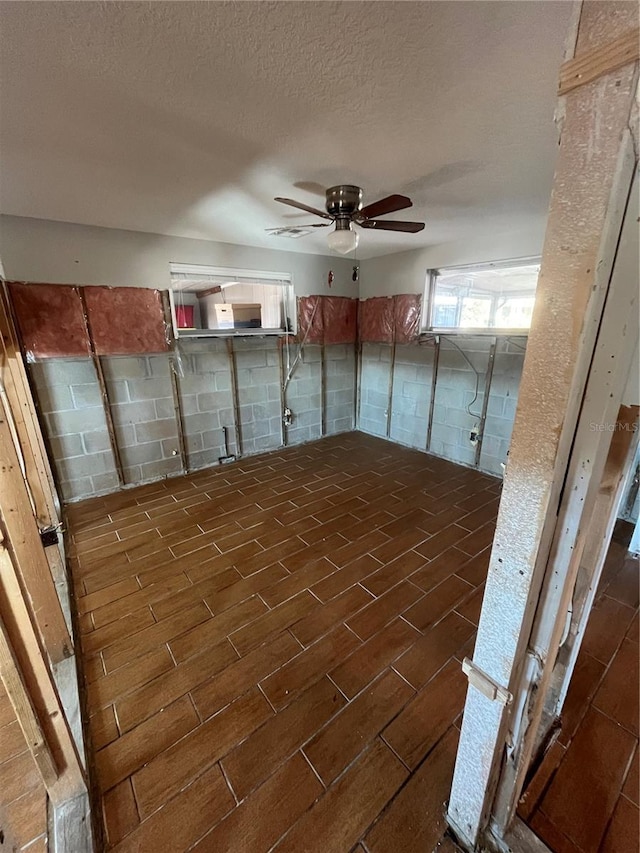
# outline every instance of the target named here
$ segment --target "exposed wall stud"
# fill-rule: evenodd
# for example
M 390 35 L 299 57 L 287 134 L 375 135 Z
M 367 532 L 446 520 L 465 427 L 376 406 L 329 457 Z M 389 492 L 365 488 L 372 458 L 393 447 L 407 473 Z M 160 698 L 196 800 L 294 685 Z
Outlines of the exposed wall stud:
M 171 308 L 168 292 L 164 291 L 161 295 L 165 321 L 166 338 L 171 341 L 171 350 L 168 356 L 169 369 L 177 434 L 182 467 L 184 474 L 188 473 L 189 469 L 184 434 L 185 434 L 183 413 L 176 354 L 175 352 L 177 343 L 174 335 Z
M 326 437 L 326 375 L 326 356 L 324 340 L 320 347 L 321 361 L 321 378 L 320 376 L 321 384 L 321 436 Z
M 232 401 L 234 416 L 234 427 L 236 442 L 236 456 L 242 456 L 242 433 L 237 376 L 237 368 L 236 359 L 233 341 L 232 337 L 226 337 L 226 344 L 229 361 L 232 393 Z
M 491 344 L 489 354 L 485 379 L 485 384 L 477 444 L 475 448 L 475 468 L 479 467 L 484 434 L 485 425 L 488 407 L 491 385 L 493 374 L 498 339 L 494 339 Z
M 281 438 L 281 446 L 287 447 L 287 429 L 285 424 L 284 415 L 286 406 L 285 370 L 283 348 L 285 341 L 284 337 L 278 340 L 278 354 L 279 376 L 280 398 L 280 416 Z
M 110 444 L 114 460 L 115 468 L 120 486 L 125 485 L 124 472 L 113 419 L 109 397 L 101 360 L 96 352 L 89 323 L 84 288 L 80 286 L 79 291 L 90 346 L 91 356 L 95 370 L 102 401 Z
M 390 438 L 392 425 L 393 403 L 394 379 L 396 352 L 395 331 L 394 333 L 394 339 L 391 345 L 389 374 L 388 395 L 388 399 L 386 417 L 386 437 Z
M 435 336 L 434 354 L 432 370 L 432 379 L 430 393 L 429 413 L 428 418 L 426 445 L 426 450 L 430 452 L 432 434 L 433 420 L 438 373 L 440 350 L 440 335 Z
M 73 654 L 73 646 L 33 513 L 32 507 L 20 467 L 13 439 L 3 406 L 0 406 L 0 513 L 19 573 L 21 581 L 30 602 L 32 614 L 50 658 L 56 664 Z
M 362 372 L 363 350 L 363 342 L 357 341 L 354 348 L 355 368 L 354 405 L 353 428 L 358 430 L 360 423 L 361 393 Z
M 570 92 L 560 106 L 563 123 L 532 326 L 530 332 L 473 662 L 512 693 L 515 701 L 506 708 L 469 689 L 467 696 L 447 818 L 466 847 L 473 850 L 490 833 L 499 841 L 507 834 L 538 730 L 550 674 L 566 624 L 566 604 L 571 598 L 575 567 L 591 517 L 594 490 L 598 488 L 610 434 L 591 431 L 585 417 L 586 393 L 609 307 L 611 275 L 636 164 L 632 133 L 638 70 L 637 63 L 603 76 Z M 625 25 L 637 26 L 635 7 L 616 7 L 616 15 L 602 14 L 603 4 L 582 3 L 576 57 L 608 41 Z M 609 390 L 602 380 L 593 389 L 596 404 L 603 406 L 597 421 L 615 419 L 622 390 Z M 611 342 L 622 339 L 621 329 L 637 318 L 637 253 L 635 274 L 621 284 L 623 294 L 636 299 L 634 311 L 628 306 Z M 543 629 L 542 646 L 533 646 L 534 618 Z M 606 381 L 612 381 L 623 368 L 623 359 Z M 539 597 L 544 584 L 549 586 L 549 595 Z M 597 135 L 598 146 L 587 144 Z
M 6 546 L 8 540 L 0 540 L 0 616 L 5 634 L 9 641 L 26 690 L 56 768 L 55 779 L 48 775 L 47 790 L 52 803 L 56 807 L 86 792 L 86 784 L 77 750 L 64 713 L 46 657 L 46 653 L 34 629 L 12 558 Z

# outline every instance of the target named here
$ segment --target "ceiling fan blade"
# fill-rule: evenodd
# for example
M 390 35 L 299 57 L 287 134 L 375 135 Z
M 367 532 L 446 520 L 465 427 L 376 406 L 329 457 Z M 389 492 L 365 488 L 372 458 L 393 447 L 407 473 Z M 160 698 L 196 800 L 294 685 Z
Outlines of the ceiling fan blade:
M 359 216 L 367 218 L 372 218 L 408 208 L 412 206 L 411 200 L 405 196 L 394 194 L 379 200 L 364 207 L 359 211 Z
M 273 200 L 319 216 L 323 218 L 333 220 L 333 217 L 326 213 L 304 204 L 291 199 L 277 197 Z
M 357 223 L 357 224 L 364 228 L 401 232 L 413 233 L 417 233 L 421 231 L 425 228 L 425 223 L 420 222 L 402 221 L 392 221 L 368 219 Z

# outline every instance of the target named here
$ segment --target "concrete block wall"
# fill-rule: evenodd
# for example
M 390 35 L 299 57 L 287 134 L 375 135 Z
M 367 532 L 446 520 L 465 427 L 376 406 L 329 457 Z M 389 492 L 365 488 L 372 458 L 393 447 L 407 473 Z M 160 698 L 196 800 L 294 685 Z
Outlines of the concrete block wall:
M 88 358 L 51 360 L 30 364 L 30 371 L 41 416 L 62 497 L 66 502 L 92 495 L 118 490 L 118 480 L 110 446 L 105 416 L 93 362 Z
M 326 433 L 330 435 L 352 430 L 355 426 L 356 366 L 356 351 L 354 345 L 333 345 L 325 347 L 325 371 L 326 383 L 325 387 L 326 403 L 325 413 Z
M 96 373 L 91 359 L 50 359 L 29 365 L 63 500 L 72 501 L 117 490 L 119 485 Z M 171 356 L 163 355 L 102 357 L 102 363 L 126 485 L 139 484 L 183 473 L 171 378 Z M 181 341 L 175 357 L 183 419 L 183 434 L 189 471 L 215 465 L 224 453 L 223 427 L 228 427 L 229 451 L 237 454 L 230 362 L 225 339 L 211 338 Z M 243 456 L 275 449 L 282 445 L 280 374 L 277 338 L 234 338 Z M 287 444 L 297 444 L 321 437 L 321 351 L 319 346 L 305 346 L 287 388 L 287 404 L 293 411 L 293 423 L 287 430 Z M 326 421 L 328 434 L 354 428 L 355 362 L 353 346 L 326 346 Z M 292 343 L 289 354 L 293 363 L 299 349 Z
M 425 449 L 428 423 L 430 396 L 433 374 L 434 348 L 426 344 L 397 346 L 394 371 L 391 426 L 390 435 L 391 440 L 415 448 Z
M 268 337 L 256 342 L 250 339 L 238 339 L 234 344 L 236 361 L 243 453 L 247 455 L 275 449 L 282 445 L 280 374 L 278 348 L 278 338 Z
M 136 357 L 122 356 L 102 357 L 102 364 L 111 406 L 111 411 L 126 484 L 141 483 L 180 473 L 181 469 L 178 434 L 173 403 L 169 358 L 166 354 Z
M 224 440 L 223 427 L 228 427 L 229 449 L 231 453 L 237 452 L 235 444 L 234 419 L 229 360 L 224 339 L 213 339 L 202 340 L 180 341 L 176 362 L 183 418 L 183 430 L 188 467 L 193 470 L 216 464 L 224 452 Z
M 360 370 L 360 400 L 358 416 L 358 428 L 364 432 L 374 435 L 385 437 L 386 431 L 391 348 L 387 345 L 381 344 L 363 343 Z
M 471 431 L 475 424 L 480 424 L 488 359 L 492 339 L 485 337 L 452 339 L 442 336 L 441 341 L 438 376 L 436 386 L 430 452 L 462 464 L 475 465 L 475 448 L 469 441 Z M 434 348 L 426 345 L 397 345 L 394 372 L 390 440 L 420 449 L 425 449 L 433 370 Z M 486 472 L 501 474 L 501 463 L 506 461 L 513 424 L 524 355 L 525 337 L 511 341 L 501 338 L 497 349 L 479 467 Z M 391 351 L 390 345 L 364 344 L 362 352 L 359 430 L 385 437 Z M 476 370 L 478 374 L 476 397 Z
M 317 345 L 305 345 L 287 386 L 285 397 L 286 405 L 293 413 L 291 425 L 287 427 L 287 445 L 294 445 L 320 438 L 322 433 L 321 368 L 321 347 Z M 291 356 L 292 362 L 295 357 L 292 351 Z

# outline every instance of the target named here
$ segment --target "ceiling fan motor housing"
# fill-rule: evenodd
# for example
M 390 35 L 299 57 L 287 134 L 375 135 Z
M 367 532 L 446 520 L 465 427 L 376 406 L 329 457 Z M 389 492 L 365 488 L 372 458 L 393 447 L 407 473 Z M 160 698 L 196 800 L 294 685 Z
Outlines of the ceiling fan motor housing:
M 362 209 L 362 188 L 352 185 L 337 185 L 326 190 L 326 209 L 329 214 L 337 218 L 344 217 L 350 217 Z

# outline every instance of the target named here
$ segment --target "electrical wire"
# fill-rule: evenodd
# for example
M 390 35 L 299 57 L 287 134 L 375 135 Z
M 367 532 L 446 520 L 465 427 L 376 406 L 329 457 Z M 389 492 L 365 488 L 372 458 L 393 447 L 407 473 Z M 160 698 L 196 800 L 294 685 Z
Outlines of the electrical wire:
M 290 359 L 289 355 L 288 334 L 287 337 L 286 343 L 287 353 L 287 374 L 283 384 L 283 393 L 286 392 L 287 388 L 303 352 L 305 344 L 312 326 L 318 306 L 321 298 L 317 296 L 314 306 L 311 317 L 303 338 L 299 346 L 297 354 L 293 364 L 289 366 Z
M 475 390 L 473 398 L 466 407 L 466 411 L 470 416 L 480 418 L 482 417 L 481 413 L 476 413 L 471 411 L 471 407 L 477 400 L 479 393 L 479 388 L 480 374 L 473 364 L 464 352 L 461 347 L 452 340 L 443 335 L 441 339 L 445 340 L 458 350 L 475 374 L 476 378 Z

